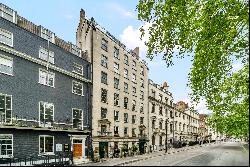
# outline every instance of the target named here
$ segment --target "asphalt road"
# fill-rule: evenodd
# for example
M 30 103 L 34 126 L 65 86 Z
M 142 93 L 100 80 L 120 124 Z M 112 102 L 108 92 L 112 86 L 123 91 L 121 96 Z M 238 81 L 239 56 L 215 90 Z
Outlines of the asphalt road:
M 183 152 L 179 152 L 174 154 L 169 154 L 167 155 L 146 160 L 128 164 L 128 166 L 249 166 L 249 146 L 239 142 L 224 142 L 222 143 L 217 145 L 213 145 L 206 147 L 200 147 L 199 149 L 189 150 Z

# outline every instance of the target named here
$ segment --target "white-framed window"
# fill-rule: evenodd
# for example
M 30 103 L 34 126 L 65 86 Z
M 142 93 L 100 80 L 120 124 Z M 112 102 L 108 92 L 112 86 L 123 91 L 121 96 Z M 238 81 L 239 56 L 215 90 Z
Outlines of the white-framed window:
M 119 49 L 115 47 L 114 48 L 114 57 L 117 59 L 119 59 Z
M 13 47 L 13 33 L 1 28 L 0 29 L 0 42 L 9 46 Z
M 51 127 L 54 120 L 54 105 L 55 104 L 51 103 L 40 101 L 39 104 L 39 120 L 40 126 L 45 127 Z
M 119 89 L 119 79 L 118 78 L 114 78 L 114 88 Z
M 119 135 L 119 126 L 114 126 L 114 134 Z
M 101 42 L 101 48 L 106 51 L 108 51 L 108 41 L 103 38 Z
M 106 103 L 107 103 L 107 89 L 105 89 L 101 88 L 101 102 Z
M 114 94 L 114 106 L 119 106 L 119 94 L 115 93 Z
M 8 158 L 12 156 L 13 156 L 13 135 L 11 134 L 0 134 L 0 158 Z
M 143 75 L 144 75 L 144 69 L 142 65 L 140 68 L 140 74 Z
M 54 87 L 55 83 L 54 85 L 55 81 L 55 74 L 46 70 L 42 69 L 39 69 L 39 83 L 45 85 L 52 87 Z
M 124 57 L 124 64 L 128 65 L 128 55 L 125 54 Z
M 119 64 L 115 62 L 114 63 L 114 72 L 118 74 L 119 74 Z
M 132 115 L 132 124 L 135 124 L 136 120 L 136 115 Z
M 102 71 L 101 72 L 101 83 L 107 84 L 107 73 L 106 73 Z
M 136 94 L 136 87 L 132 87 L 132 95 L 135 96 Z
M 114 121 L 119 121 L 119 111 L 114 111 Z
M 75 108 L 73 108 L 72 111 L 72 116 L 73 128 L 77 129 L 81 129 L 82 131 L 83 127 L 83 110 Z
M 128 113 L 124 113 L 124 123 L 128 123 Z
M 74 62 L 73 64 L 73 68 L 72 72 L 77 73 L 75 74 L 83 75 L 83 66 Z
M 9 75 L 13 75 L 13 58 L 8 57 L 1 55 L 0 56 L 0 73 L 1 73 Z
M 134 59 L 132 62 L 132 69 L 136 70 L 136 61 Z
M 14 23 L 15 23 L 15 19 L 16 15 L 15 11 L 10 8 L 9 7 L 4 5 L 5 4 L 0 4 L 0 16 Z
M 136 75 L 134 74 L 132 74 L 132 82 L 136 82 Z
M 107 117 L 107 108 L 105 108 L 101 107 L 101 119 L 106 119 Z
M 12 115 L 12 97 L 11 95 L 1 94 L 0 92 L 0 124 L 3 123 L 9 123 L 13 122 L 11 121 Z
M 141 103 L 140 106 L 140 113 L 143 113 L 144 111 L 143 103 Z
M 39 50 L 39 58 L 50 63 L 54 64 L 54 52 L 53 51 L 49 51 L 48 53 L 48 50 L 42 47 L 40 47 Z
M 142 91 L 140 91 L 140 99 L 143 100 L 144 100 L 144 92 Z
M 124 92 L 128 93 L 128 83 L 124 82 Z
M 81 49 L 75 45 L 71 44 L 71 53 L 72 53 L 78 56 L 79 57 L 81 57 Z
M 144 87 L 144 81 L 141 77 L 140 81 L 140 85 L 143 89 Z
M 132 111 L 135 111 L 136 105 L 136 101 L 134 99 L 132 102 Z
M 83 83 L 79 82 L 73 80 L 72 83 L 72 93 L 78 95 L 83 96 Z
M 102 66 L 107 68 L 108 66 L 108 58 L 102 54 L 101 60 L 101 64 Z
M 124 97 L 124 108 L 127 109 L 128 109 L 128 98 L 126 97 Z
M 124 69 L 124 78 L 128 79 L 128 70 L 126 69 Z
M 41 32 L 40 36 L 45 39 L 50 41 L 50 42 L 54 43 L 54 33 L 47 29 L 41 26 L 40 25 L 41 29 L 40 27 L 40 34 Z
M 39 135 L 39 154 L 54 154 L 54 136 L 46 135 Z

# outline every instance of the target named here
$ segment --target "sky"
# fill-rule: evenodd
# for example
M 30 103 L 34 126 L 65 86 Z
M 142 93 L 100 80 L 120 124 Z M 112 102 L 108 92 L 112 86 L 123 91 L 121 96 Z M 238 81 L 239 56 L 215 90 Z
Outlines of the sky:
M 182 100 L 190 104 L 188 94 L 191 90 L 187 87 L 188 79 L 188 74 L 192 65 L 191 58 L 187 57 L 183 59 L 174 59 L 174 66 L 167 68 L 165 62 L 162 60 L 160 55 L 156 57 L 151 61 L 146 57 L 146 51 L 147 49 L 143 41 L 140 40 L 140 34 L 139 29 L 142 25 L 149 26 L 149 24 L 138 20 L 137 15 L 136 6 L 139 2 L 135 0 L 128 1 L 120 0 L 75 0 L 1 0 L 0 2 L 8 6 L 17 12 L 21 16 L 37 25 L 41 25 L 55 33 L 59 37 L 66 41 L 74 43 L 76 42 L 76 29 L 79 23 L 80 11 L 81 8 L 85 10 L 86 16 L 90 19 L 92 16 L 98 24 L 103 27 L 123 43 L 130 49 L 133 49 L 138 46 L 140 47 L 140 57 L 148 62 L 149 70 L 149 78 L 153 80 L 156 84 L 161 84 L 166 81 L 169 86 L 169 91 L 173 94 L 174 102 Z M 210 113 L 205 106 L 205 102 L 203 99 L 195 108 L 200 113 Z M 240 66 L 238 63 L 234 65 L 236 71 Z

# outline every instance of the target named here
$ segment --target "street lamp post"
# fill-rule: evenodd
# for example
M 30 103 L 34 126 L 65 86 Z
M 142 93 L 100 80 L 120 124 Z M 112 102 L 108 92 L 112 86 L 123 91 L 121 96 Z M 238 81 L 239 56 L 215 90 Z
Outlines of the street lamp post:
M 167 139 L 168 133 L 167 132 L 168 126 L 169 118 L 167 118 L 166 123 L 165 127 L 166 125 L 166 133 L 165 146 L 165 151 L 167 154 L 167 148 L 168 150 L 167 145 L 168 137 Z

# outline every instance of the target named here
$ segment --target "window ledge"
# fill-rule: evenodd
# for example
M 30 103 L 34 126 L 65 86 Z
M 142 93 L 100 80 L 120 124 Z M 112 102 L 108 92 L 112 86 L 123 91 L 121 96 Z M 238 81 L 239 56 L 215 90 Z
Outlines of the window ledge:
M 0 74 L 2 74 L 10 76 L 15 76 L 13 74 L 5 73 L 0 71 Z

